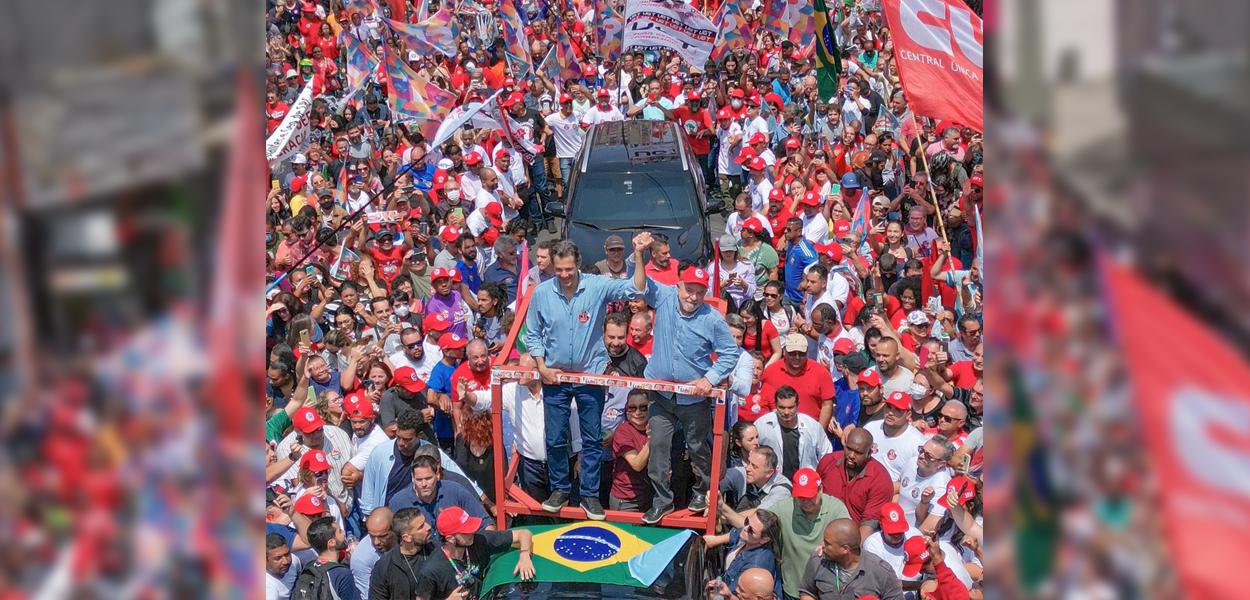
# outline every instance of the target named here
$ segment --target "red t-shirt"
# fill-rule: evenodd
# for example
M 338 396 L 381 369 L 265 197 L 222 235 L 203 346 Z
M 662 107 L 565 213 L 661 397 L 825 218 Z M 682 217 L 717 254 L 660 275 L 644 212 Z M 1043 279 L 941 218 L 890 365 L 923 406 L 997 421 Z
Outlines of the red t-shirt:
M 981 373 L 977 372 L 974 368 L 971 360 L 954 362 L 950 367 L 953 377 L 951 383 L 956 387 L 970 389 L 974 386 L 976 380 L 981 377 Z
M 771 344 L 772 340 L 778 337 L 779 333 L 775 326 L 770 320 L 764 320 L 761 327 L 761 335 L 760 333 L 761 342 L 758 348 L 766 362 L 772 356 L 773 352 Z M 743 345 L 742 347 L 748 351 L 757 349 L 754 328 L 748 328 L 748 331 L 744 334 Z
M 677 121 L 685 134 L 687 140 L 695 154 L 701 156 L 707 155 L 711 149 L 710 139 L 706 137 L 695 136 L 694 133 L 704 129 L 713 129 L 714 125 L 708 111 L 703 109 L 693 111 L 684 104 L 673 111 Z
M 611 491 L 613 496 L 622 499 L 636 499 L 644 493 L 649 482 L 646 471 L 635 471 L 628 463 L 624 457 L 626 453 L 633 451 L 640 451 L 649 442 L 645 432 L 640 431 L 629 422 L 625 422 L 618 426 L 613 436 L 611 448 L 614 459 L 614 467 Z
M 450 389 L 451 391 L 451 398 L 454 403 L 462 401 L 458 394 L 459 381 L 463 379 L 468 379 L 468 384 L 466 390 L 470 392 L 488 390 L 490 389 L 490 368 L 480 373 L 473 372 L 469 367 L 469 363 L 467 360 L 456 368 L 451 377 Z
M 848 475 L 842 462 L 844 451 L 838 451 L 826 455 L 819 460 L 816 470 L 820 477 L 824 492 L 843 501 L 853 521 L 858 522 L 865 518 L 878 518 L 884 505 L 892 500 L 893 493 L 893 483 L 887 470 L 878 460 L 870 458 L 860 473 L 852 479 L 848 479 Z
M 403 260 L 404 252 L 403 246 L 397 245 L 392 245 L 390 252 L 385 252 L 376 246 L 371 246 L 369 250 L 369 254 L 375 265 L 375 270 L 388 284 L 392 281 L 399 275 Z
M 270 135 L 280 124 L 287 114 L 289 110 L 289 104 L 279 101 L 275 103 L 266 105 L 267 131 Z
M 817 361 L 808 359 L 799 375 L 791 375 L 786 369 L 785 360 L 783 359 L 765 368 L 762 377 L 762 382 L 777 389 L 784 385 L 788 385 L 795 389 L 798 394 L 798 412 L 819 420 L 822 405 L 824 401 L 833 399 L 836 395 L 831 373 Z
M 738 408 L 738 420 L 752 423 L 762 415 L 775 409 L 774 395 L 775 391 L 771 386 L 762 384 L 744 399 L 743 403 Z
M 649 360 L 653 352 L 654 337 L 649 337 L 645 343 L 641 344 L 635 343 L 631 335 L 627 340 L 627 344 L 632 348 L 636 350 L 646 358 Z
M 678 261 L 670 259 L 668 269 L 660 270 L 651 260 L 646 263 L 644 271 L 647 276 L 659 283 L 667 285 L 676 286 L 678 279 Z

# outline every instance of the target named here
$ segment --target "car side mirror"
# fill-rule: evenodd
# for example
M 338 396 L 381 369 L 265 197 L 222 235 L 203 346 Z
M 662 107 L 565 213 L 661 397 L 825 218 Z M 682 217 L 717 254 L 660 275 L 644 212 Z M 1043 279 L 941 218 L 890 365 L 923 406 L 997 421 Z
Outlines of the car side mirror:
M 563 202 L 555 201 L 546 203 L 545 210 L 549 216 L 564 217 L 565 215 L 565 206 Z

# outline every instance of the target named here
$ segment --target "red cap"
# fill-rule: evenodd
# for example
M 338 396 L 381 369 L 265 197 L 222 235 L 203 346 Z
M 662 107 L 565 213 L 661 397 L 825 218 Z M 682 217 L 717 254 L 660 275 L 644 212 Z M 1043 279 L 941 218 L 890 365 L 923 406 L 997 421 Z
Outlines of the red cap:
M 499 230 L 493 227 L 489 227 L 482 234 L 483 241 L 484 241 L 488 244 L 493 245 L 498 239 L 499 235 Z
M 930 556 L 926 540 L 921 536 L 913 536 L 905 541 L 903 546 L 906 557 L 906 561 L 901 573 L 905 577 L 913 577 L 917 575 L 928 560 Z
M 699 92 L 694 89 L 686 94 L 686 99 L 689 101 L 697 101 L 701 100 L 701 96 Z
M 357 419 L 373 419 L 374 413 L 372 402 L 367 398 L 362 390 L 356 390 L 346 395 L 343 402 L 345 412 L 350 418 Z
M 451 274 L 453 282 L 456 283 L 460 283 L 463 281 L 462 276 L 458 268 L 449 268 L 448 270 Z
M 743 146 L 738 156 L 734 158 L 734 163 L 741 165 L 756 157 L 756 151 L 748 146 Z
M 429 313 L 423 318 L 422 325 L 426 331 L 445 331 L 449 330 L 452 324 L 443 312 Z
M 833 226 L 835 237 L 842 238 L 851 232 L 851 223 L 845 219 L 840 219 L 835 222 Z
M 824 248 L 819 250 L 820 253 L 830 258 L 831 261 L 835 263 L 841 262 L 843 255 L 841 247 L 837 244 L 827 244 Z M 849 342 L 845 337 L 841 339 Z
M 503 81 L 503 86 L 509 88 L 515 87 L 516 83 L 514 78 L 508 77 Z
M 721 108 L 717 114 L 717 119 L 731 119 L 733 116 L 732 112 L 727 108 Z
M 331 466 L 322 450 L 318 449 L 313 449 L 304 453 L 300 460 L 300 467 L 311 471 L 315 473 L 325 472 L 330 470 Z
M 295 414 L 293 420 L 294 427 L 299 431 L 306 434 L 314 432 L 324 426 L 324 421 L 318 413 L 313 408 L 305 406 L 299 409 Z
M 392 384 L 399 386 L 411 393 L 419 393 L 425 390 L 429 386 L 423 381 L 421 381 L 415 369 L 411 367 L 406 366 L 395 369 L 392 379 Z
M 433 269 L 430 276 L 431 282 L 435 281 L 442 278 L 451 278 L 452 276 L 451 269 L 438 267 L 438 268 Z
M 484 214 L 489 217 L 501 217 L 502 213 L 502 205 L 497 202 L 489 202 L 483 209 Z
M 595 76 L 598 74 L 597 70 L 594 65 L 587 64 L 583 69 L 583 73 L 584 77 L 588 77 Z
M 799 139 L 793 137 L 789 137 L 785 142 L 785 148 L 788 150 L 796 150 L 801 147 L 801 143 Z
M 510 108 L 515 105 L 519 103 L 524 103 L 524 96 L 521 92 L 517 91 L 510 94 L 504 102 L 505 108 Z
M 304 494 L 295 501 L 293 505 L 296 512 L 311 517 L 323 515 L 329 511 L 326 505 L 319 497 L 311 494 Z
M 419 220 L 422 216 L 422 212 L 420 208 L 413 208 L 408 211 L 407 216 L 407 220 Z
M 766 143 L 767 139 L 765 135 L 761 132 L 757 131 L 750 137 L 747 143 L 752 146 L 756 144 Z
M 752 171 L 762 171 L 766 169 L 767 163 L 764 159 L 759 157 L 752 158 L 747 167 Z
M 685 271 L 681 273 L 680 281 L 687 284 L 696 284 L 708 286 L 709 278 L 708 272 L 700 267 L 688 267 Z
M 561 93 L 559 97 L 559 103 L 570 103 L 574 100 L 571 95 L 567 93 Z
M 855 343 L 849 338 L 839 338 L 834 344 L 833 349 L 833 354 L 848 354 L 856 351 Z
M 610 97 L 609 91 L 605 88 L 601 88 L 596 92 L 596 96 L 600 98 L 606 98 Z
M 785 191 L 779 187 L 774 187 L 770 192 L 768 198 L 773 201 L 784 201 L 786 197 Z
M 894 391 L 889 394 L 885 400 L 886 404 L 900 410 L 911 410 L 911 404 L 909 396 L 905 393 L 901 391 Z
M 873 387 L 880 386 L 881 384 L 881 377 L 879 372 L 873 368 L 868 368 L 859 373 L 858 378 L 858 383 L 862 384 L 866 384 Z
M 440 348 L 444 350 L 464 348 L 470 340 L 457 334 L 451 333 L 442 336 L 439 341 Z
M 741 226 L 743 230 L 750 231 L 757 233 L 761 233 L 765 231 L 762 223 L 756 218 L 752 217 L 743 221 Z
M 883 505 L 881 511 L 880 520 L 882 532 L 886 534 L 895 535 L 905 533 L 909 528 L 901 505 L 895 502 L 890 502 Z
M 816 498 L 820 492 L 822 483 L 820 478 L 817 472 L 810 468 L 804 467 L 795 471 L 793 479 L 793 487 L 792 494 L 794 498 L 807 499 Z
M 466 154 L 463 160 L 464 164 L 472 166 L 482 163 L 482 157 L 477 151 L 473 151 Z
M 450 506 L 439 513 L 436 523 L 439 534 L 444 537 L 457 534 L 475 534 L 481 526 L 482 519 L 468 514 L 463 508 L 456 506 Z
M 983 188 L 983 173 L 977 173 L 969 177 L 969 181 L 972 186 L 979 188 Z
M 806 191 L 799 203 L 810 206 L 818 206 L 822 203 L 819 194 L 813 191 Z
M 449 243 L 453 243 L 461 236 L 462 232 L 458 227 L 450 226 L 446 226 L 441 231 L 439 236 L 442 241 Z
M 761 98 L 758 94 L 754 93 L 747 99 L 747 104 L 754 106 L 759 106 L 761 103 Z
M 729 91 L 729 96 L 732 98 L 738 98 L 740 99 L 745 97 L 745 92 L 740 88 L 735 87 Z
M 949 482 L 945 491 L 938 500 L 938 504 L 945 508 L 951 508 L 947 499 L 949 494 L 953 492 L 957 494 L 957 503 L 962 506 L 965 505 L 976 496 L 976 486 L 972 479 L 962 475 L 952 478 Z

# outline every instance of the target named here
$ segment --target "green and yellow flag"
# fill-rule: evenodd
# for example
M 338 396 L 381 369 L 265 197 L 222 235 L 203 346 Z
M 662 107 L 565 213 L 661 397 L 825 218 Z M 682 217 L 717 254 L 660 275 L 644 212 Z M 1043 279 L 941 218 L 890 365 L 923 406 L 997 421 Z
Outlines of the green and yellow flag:
M 834 29 L 838 23 L 836 11 L 830 11 L 826 4 L 825 0 L 812 0 L 815 12 L 815 54 L 817 70 L 818 92 L 821 100 L 827 101 L 837 93 L 841 70 L 840 57 L 838 50 Z
M 591 582 L 644 588 L 650 586 L 684 546 L 693 531 L 615 523 L 586 521 L 557 525 L 519 527 L 533 533 L 533 562 L 536 573 L 534 582 Z M 496 558 L 487 569 L 481 589 L 482 596 L 497 586 L 517 582 L 513 572 L 520 552 L 514 549 Z

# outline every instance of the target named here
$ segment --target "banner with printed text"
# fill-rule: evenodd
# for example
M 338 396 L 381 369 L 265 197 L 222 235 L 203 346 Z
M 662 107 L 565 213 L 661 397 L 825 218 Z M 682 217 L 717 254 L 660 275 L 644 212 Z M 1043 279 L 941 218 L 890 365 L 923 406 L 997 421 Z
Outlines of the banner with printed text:
M 313 97 L 311 78 L 290 108 L 283 120 L 266 141 L 266 159 L 271 162 L 280 162 L 307 148 L 310 142 L 311 129 L 310 124 L 310 116 Z
M 899 74 L 907 100 L 916 114 L 959 123 L 983 132 L 983 21 L 960 0 L 883 0 L 883 9 L 892 34 Z
M 655 50 L 668 49 L 676 51 L 686 63 L 701 68 L 705 65 L 713 49 L 719 32 L 717 27 L 697 9 L 688 4 L 659 0 L 629 0 L 626 5 L 624 44 L 625 49 Z

